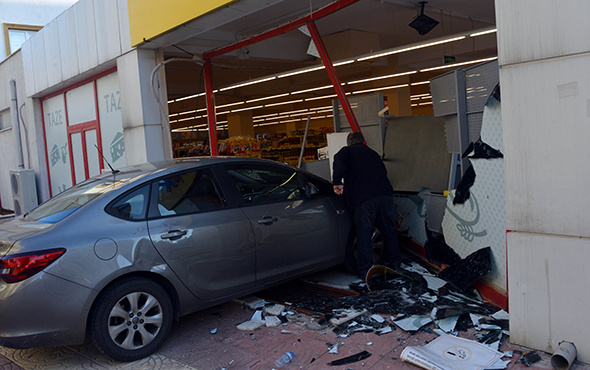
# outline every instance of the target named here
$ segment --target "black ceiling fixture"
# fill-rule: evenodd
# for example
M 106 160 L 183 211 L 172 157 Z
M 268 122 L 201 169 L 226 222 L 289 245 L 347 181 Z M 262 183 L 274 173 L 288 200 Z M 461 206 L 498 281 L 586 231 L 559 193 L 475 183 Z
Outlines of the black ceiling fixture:
M 408 25 L 417 30 L 420 35 L 424 35 L 431 31 L 435 26 L 439 24 L 439 22 L 432 18 L 424 14 L 424 6 L 428 2 L 424 1 L 417 3 L 421 5 L 421 9 L 420 14 Z

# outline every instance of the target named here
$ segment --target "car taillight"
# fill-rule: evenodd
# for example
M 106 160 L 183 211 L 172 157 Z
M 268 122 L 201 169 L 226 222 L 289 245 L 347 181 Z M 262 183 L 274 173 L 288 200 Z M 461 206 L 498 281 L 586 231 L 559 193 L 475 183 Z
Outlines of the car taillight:
M 66 252 L 66 249 L 61 248 L 59 249 L 54 249 L 8 256 L 0 260 L 0 279 L 4 280 L 7 283 L 15 283 L 26 279 L 36 274 L 54 262 Z

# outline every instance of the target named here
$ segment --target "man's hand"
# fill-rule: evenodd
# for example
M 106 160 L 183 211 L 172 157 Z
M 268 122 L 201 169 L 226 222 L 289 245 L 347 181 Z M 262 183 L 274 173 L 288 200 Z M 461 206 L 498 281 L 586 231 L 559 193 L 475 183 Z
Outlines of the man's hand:
M 342 195 L 343 193 L 343 185 L 336 185 L 332 186 L 334 187 L 334 193 L 339 194 L 337 195 Z

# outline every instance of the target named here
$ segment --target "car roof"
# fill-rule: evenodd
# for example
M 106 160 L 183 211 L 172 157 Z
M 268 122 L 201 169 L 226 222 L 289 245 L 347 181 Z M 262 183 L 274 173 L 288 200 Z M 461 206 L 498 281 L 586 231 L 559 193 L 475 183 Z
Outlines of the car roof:
M 111 171 L 106 170 L 95 178 L 107 178 L 114 176 L 118 179 L 133 177 L 144 173 L 143 179 L 146 179 L 163 175 L 180 170 L 212 165 L 235 163 L 248 163 L 273 164 L 277 166 L 291 167 L 286 164 L 265 159 L 245 157 L 230 157 L 218 156 L 216 157 L 194 157 L 178 158 L 171 160 L 165 160 L 154 162 L 150 162 L 134 165 Z

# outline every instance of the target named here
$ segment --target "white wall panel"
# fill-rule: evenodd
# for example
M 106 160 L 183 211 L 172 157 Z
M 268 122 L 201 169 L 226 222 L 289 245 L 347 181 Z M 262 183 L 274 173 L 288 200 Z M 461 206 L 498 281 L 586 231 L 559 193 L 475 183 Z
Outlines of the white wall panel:
M 578 353 L 578 360 L 590 363 L 590 342 L 587 335 L 590 330 L 590 321 L 586 320 L 590 299 L 587 286 L 590 276 L 586 255 L 590 249 L 590 239 L 561 237 L 510 232 L 507 236 L 508 245 L 509 283 L 510 331 L 510 342 L 553 353 L 561 340 L 566 340 L 575 343 Z
M 496 1 L 496 14 L 498 33 L 499 60 L 501 65 L 590 51 L 590 38 L 585 36 L 590 33 L 590 23 L 587 18 L 590 13 L 590 2 L 577 0 L 544 1 L 540 4 L 538 0 L 520 0 L 516 1 Z
M 34 37 L 30 39 L 30 42 L 32 50 L 31 56 L 33 61 L 33 65 L 35 85 L 35 91 L 40 91 L 48 87 L 48 85 L 46 58 L 44 43 L 43 30 L 41 30 L 36 34 L 40 37 Z
M 57 18 L 59 34 L 60 53 L 60 57 L 62 72 L 62 76 L 64 80 L 71 78 L 79 74 L 77 51 L 76 37 L 75 18 L 73 9 L 70 8 L 59 17 Z
M 36 92 L 35 87 L 34 65 L 33 61 L 32 50 L 32 42 L 26 42 L 21 46 L 22 59 L 26 96 L 31 96 Z
M 590 146 L 587 141 L 590 136 L 590 76 L 587 71 L 590 60 L 590 54 L 575 57 L 548 60 L 501 68 L 502 100 L 502 116 L 504 124 L 504 144 L 506 181 L 507 229 L 539 233 L 590 237 L 590 218 L 584 217 L 590 208 L 590 199 L 587 195 L 590 178 L 588 163 L 590 159 Z
M 94 10 L 96 26 L 97 42 L 98 61 L 100 64 L 113 59 L 121 54 L 121 45 L 119 35 L 119 21 L 117 0 L 102 0 L 94 2 Z
M 118 0 L 118 12 L 119 28 L 120 34 L 119 36 L 121 44 L 121 54 L 124 54 L 132 49 L 131 44 L 131 40 L 129 20 L 128 4 L 128 0 Z
M 83 72 L 95 67 L 98 65 L 98 59 L 94 11 L 93 0 L 81 0 L 73 6 L 75 21 L 75 25 L 77 36 L 76 41 L 79 64 L 80 72 Z
M 59 83 L 63 80 L 60 59 L 60 48 L 58 26 L 57 20 L 55 20 L 43 27 L 43 34 L 45 50 L 47 76 L 49 87 Z

